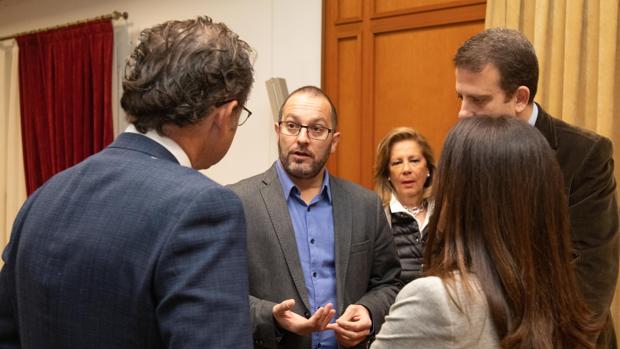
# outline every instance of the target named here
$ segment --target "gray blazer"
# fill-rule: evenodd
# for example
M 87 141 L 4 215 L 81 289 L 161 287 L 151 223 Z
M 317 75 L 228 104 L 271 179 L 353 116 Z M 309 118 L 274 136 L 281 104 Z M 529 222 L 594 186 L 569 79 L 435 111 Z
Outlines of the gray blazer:
M 312 338 L 278 331 L 273 321 L 272 310 L 274 305 L 292 297 L 296 302 L 294 312 L 309 317 L 311 313 L 293 227 L 283 191 L 274 165 L 268 171 L 230 186 L 242 200 L 247 221 L 251 316 L 255 348 L 310 348 Z M 330 176 L 330 184 L 333 203 L 337 297 L 337 316 L 343 313 L 347 306 L 354 303 L 364 305 L 371 313 L 375 333 L 378 331 L 401 285 L 399 280 L 400 266 L 392 240 L 392 236 L 379 199 L 373 192 L 347 181 Z M 358 347 L 365 347 L 366 343 L 361 343 Z
M 471 298 L 466 298 L 462 286 L 461 279 L 457 276 L 455 282 L 455 290 L 452 294 L 464 311 L 460 311 L 448 293 L 441 279 L 437 277 L 426 277 L 417 279 L 406 285 L 398 295 L 375 342 L 371 345 L 371 349 L 448 348 L 452 349 L 463 348 L 500 348 L 500 342 L 490 316 L 485 296 L 476 286 Z M 478 285 L 474 276 L 470 276 L 473 280 L 475 285 Z

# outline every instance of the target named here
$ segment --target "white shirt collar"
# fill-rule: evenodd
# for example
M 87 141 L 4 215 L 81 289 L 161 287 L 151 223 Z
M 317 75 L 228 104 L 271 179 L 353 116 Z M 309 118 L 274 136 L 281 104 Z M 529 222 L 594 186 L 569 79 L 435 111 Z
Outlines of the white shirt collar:
M 391 197 L 389 205 L 390 207 L 390 212 L 393 213 L 402 212 L 411 215 L 411 214 L 402 204 L 396 197 L 396 195 L 392 194 Z
M 192 168 L 191 163 L 188 156 L 178 144 L 171 139 L 165 136 L 160 135 L 154 130 L 149 130 L 144 134 L 138 131 L 133 124 L 130 124 L 124 132 L 131 133 L 135 133 L 143 135 L 163 146 L 166 149 L 175 157 L 180 165 L 187 167 Z
M 396 195 L 392 194 L 389 205 L 391 213 L 402 212 L 407 214 L 413 217 L 418 223 L 420 231 L 424 229 L 429 222 L 430 217 L 434 207 L 434 203 L 431 199 L 428 203 L 427 213 L 423 222 L 419 222 L 404 206 L 397 198 Z
M 536 104 L 537 103 L 533 103 L 532 113 L 529 119 L 528 118 L 528 122 L 531 126 L 535 126 L 535 124 L 537 120 L 538 112 L 538 108 Z

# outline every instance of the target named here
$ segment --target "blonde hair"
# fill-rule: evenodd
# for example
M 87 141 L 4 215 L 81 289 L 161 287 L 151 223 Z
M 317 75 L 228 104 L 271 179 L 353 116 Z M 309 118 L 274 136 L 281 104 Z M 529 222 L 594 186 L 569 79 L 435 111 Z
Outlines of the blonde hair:
M 422 150 L 422 153 L 426 161 L 428 170 L 430 175 L 424 184 L 424 189 L 423 198 L 427 198 L 431 196 L 432 180 L 435 169 L 435 165 L 433 152 L 425 137 L 415 130 L 408 127 L 398 127 L 391 130 L 380 142 L 377 149 L 373 176 L 374 174 L 375 191 L 381 198 L 384 205 L 388 204 L 394 189 L 392 185 L 389 181 L 389 166 L 391 151 L 394 145 L 399 142 L 407 140 L 411 140 L 417 143 Z

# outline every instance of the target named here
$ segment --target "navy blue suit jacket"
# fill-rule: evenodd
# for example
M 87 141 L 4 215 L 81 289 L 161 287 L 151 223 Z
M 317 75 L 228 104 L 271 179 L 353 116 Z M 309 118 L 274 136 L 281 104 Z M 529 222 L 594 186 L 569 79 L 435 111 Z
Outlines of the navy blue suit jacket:
M 125 133 L 106 149 L 52 178 L 29 198 L 20 211 L 13 227 L 11 240 L 3 255 L 5 264 L 0 275 L 0 347 L 47 348 L 251 348 L 251 337 L 249 314 L 247 264 L 244 215 L 240 200 L 228 189 L 217 184 L 195 170 L 180 166 L 172 154 L 159 144 L 142 135 Z

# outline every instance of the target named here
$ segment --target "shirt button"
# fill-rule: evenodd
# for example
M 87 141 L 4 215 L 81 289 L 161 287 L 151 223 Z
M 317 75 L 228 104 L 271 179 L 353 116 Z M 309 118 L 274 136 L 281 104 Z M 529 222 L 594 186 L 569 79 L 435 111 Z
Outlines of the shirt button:
M 311 238 L 310 241 L 311 244 L 314 244 L 315 243 L 315 239 L 313 238 Z
M 317 277 L 317 273 L 315 271 L 314 273 L 313 271 L 312 276 L 316 278 Z

